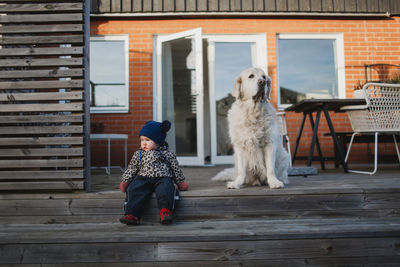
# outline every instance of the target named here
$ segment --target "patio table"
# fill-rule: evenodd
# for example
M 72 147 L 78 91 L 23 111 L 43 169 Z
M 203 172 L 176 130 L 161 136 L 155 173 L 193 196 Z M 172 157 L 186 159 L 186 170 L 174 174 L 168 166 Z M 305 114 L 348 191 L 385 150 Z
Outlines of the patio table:
M 297 137 L 294 152 L 292 158 L 292 164 L 295 159 L 306 119 L 308 115 L 313 132 L 312 139 L 307 160 L 307 166 L 311 166 L 312 163 L 315 145 L 317 145 L 317 149 L 319 154 L 319 159 L 321 163 L 321 168 L 325 170 L 324 158 L 322 156 L 322 152 L 318 138 L 318 130 L 321 112 L 324 112 L 326 120 L 327 121 L 334 144 L 338 152 L 339 160 L 340 164 L 342 165 L 345 172 L 348 172 L 347 166 L 345 159 L 344 152 L 339 144 L 337 136 L 333 126 L 329 111 L 344 112 L 339 109 L 344 106 L 353 105 L 365 105 L 366 103 L 365 98 L 352 98 L 348 99 L 305 99 L 285 109 L 285 111 L 293 111 L 297 113 L 303 112 L 303 116 Z M 315 123 L 313 117 L 313 113 L 316 113 Z

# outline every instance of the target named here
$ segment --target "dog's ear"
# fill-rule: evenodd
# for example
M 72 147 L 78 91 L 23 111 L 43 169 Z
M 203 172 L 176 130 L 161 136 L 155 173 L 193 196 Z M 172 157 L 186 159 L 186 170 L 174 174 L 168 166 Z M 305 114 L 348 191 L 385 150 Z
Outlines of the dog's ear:
M 266 83 L 266 90 L 265 94 L 268 101 L 270 100 L 270 98 L 272 87 L 272 83 L 271 78 L 267 76 Z
M 235 82 L 234 87 L 232 94 L 232 96 L 233 96 L 237 99 L 241 99 L 242 97 L 242 89 L 241 91 L 242 83 L 242 79 L 239 75 L 239 77 L 237 77 Z

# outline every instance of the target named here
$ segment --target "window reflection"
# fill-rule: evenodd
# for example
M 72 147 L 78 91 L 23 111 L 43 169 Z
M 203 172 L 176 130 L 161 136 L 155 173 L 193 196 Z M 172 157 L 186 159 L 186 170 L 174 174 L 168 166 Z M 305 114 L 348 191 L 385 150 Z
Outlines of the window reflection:
M 118 107 L 127 109 L 127 92 L 126 76 L 127 70 L 125 69 L 126 63 L 125 45 L 125 40 L 111 40 L 106 37 L 93 37 L 90 42 L 90 56 L 91 60 L 90 65 L 91 104 L 91 107 L 103 108 L 105 109 Z
M 231 43 L 217 42 L 215 45 L 215 84 L 216 106 L 217 148 L 217 156 L 228 155 L 233 155 L 233 149 L 229 139 L 227 115 L 228 111 L 235 99 L 231 94 L 236 76 L 239 75 L 242 70 L 252 66 L 252 49 L 255 45 L 252 43 Z
M 162 45 L 163 58 L 162 58 L 163 112 L 162 117 L 167 120 L 171 121 L 172 125 L 166 139 L 172 151 L 176 152 L 178 156 L 197 156 L 197 105 L 195 93 L 196 92 L 195 59 L 195 43 L 193 38 L 184 38 L 165 42 Z
M 338 79 L 335 46 L 335 39 L 278 39 L 278 55 L 280 98 L 280 104 L 294 104 L 306 98 L 338 98 Z

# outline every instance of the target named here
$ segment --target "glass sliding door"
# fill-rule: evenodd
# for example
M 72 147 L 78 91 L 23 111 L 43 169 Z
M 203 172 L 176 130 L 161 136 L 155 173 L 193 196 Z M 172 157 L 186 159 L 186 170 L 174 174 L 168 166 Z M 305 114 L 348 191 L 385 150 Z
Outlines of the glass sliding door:
M 172 122 L 172 126 L 167 138 L 171 150 L 175 152 L 181 165 L 204 165 L 203 120 L 203 83 L 202 42 L 201 29 L 195 29 L 166 36 L 159 36 L 157 39 L 157 85 L 156 100 L 157 104 L 156 119 L 160 121 L 167 119 Z
M 232 95 L 233 86 L 236 78 L 244 69 L 251 67 L 261 67 L 267 74 L 266 57 L 266 35 L 244 35 L 206 36 L 208 43 L 209 90 L 210 114 L 211 144 L 211 163 L 216 164 L 228 164 L 233 163 L 233 148 L 229 139 L 227 113 L 235 99 Z
M 267 63 L 266 38 L 265 34 L 242 35 L 208 35 L 202 36 L 200 28 L 169 35 L 155 36 L 154 69 L 154 103 L 154 109 L 155 119 L 160 121 L 166 119 L 172 121 L 172 126 L 167 138 L 171 150 L 177 153 L 178 159 L 181 165 L 203 165 L 207 162 L 213 164 L 233 164 L 233 148 L 230 142 L 228 131 L 227 113 L 235 99 L 231 94 L 235 80 L 242 70 L 251 67 L 261 67 L 267 74 Z M 205 71 L 203 74 L 203 63 Z

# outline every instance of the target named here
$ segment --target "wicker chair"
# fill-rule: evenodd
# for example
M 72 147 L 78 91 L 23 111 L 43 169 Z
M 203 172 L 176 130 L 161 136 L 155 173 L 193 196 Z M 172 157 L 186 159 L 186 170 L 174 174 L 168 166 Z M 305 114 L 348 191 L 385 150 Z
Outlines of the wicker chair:
M 363 94 L 360 96 L 366 98 L 366 105 L 360 106 L 348 106 L 342 107 L 342 110 L 346 111 L 350 120 L 353 132 L 345 158 L 345 162 L 347 163 L 353 141 L 356 135 L 363 134 L 375 134 L 374 151 L 374 169 L 372 172 L 352 170 L 348 170 L 350 172 L 373 175 L 377 171 L 378 151 L 378 134 L 389 134 L 393 136 L 396 151 L 400 163 L 400 155 L 396 140 L 395 134 L 400 133 L 400 84 L 368 83 L 363 86 L 361 93 Z
M 280 130 L 280 134 L 282 139 L 282 144 L 285 145 L 286 143 L 286 147 L 289 154 L 290 158 L 291 159 L 290 141 L 288 136 L 287 133 L 287 128 L 286 121 L 285 112 L 277 112 L 277 117 L 278 125 Z M 290 165 L 291 167 L 291 160 L 290 159 Z

